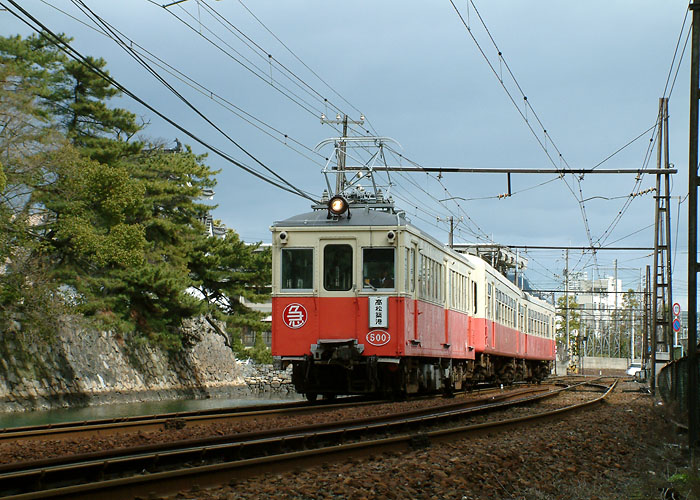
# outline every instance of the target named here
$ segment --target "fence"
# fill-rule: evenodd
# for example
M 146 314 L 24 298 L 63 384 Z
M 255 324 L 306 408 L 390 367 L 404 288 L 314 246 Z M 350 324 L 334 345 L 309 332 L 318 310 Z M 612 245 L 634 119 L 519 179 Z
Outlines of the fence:
M 687 357 L 683 357 L 669 363 L 662 368 L 657 375 L 657 386 L 659 394 L 666 403 L 682 414 L 687 411 L 688 371 L 688 364 Z

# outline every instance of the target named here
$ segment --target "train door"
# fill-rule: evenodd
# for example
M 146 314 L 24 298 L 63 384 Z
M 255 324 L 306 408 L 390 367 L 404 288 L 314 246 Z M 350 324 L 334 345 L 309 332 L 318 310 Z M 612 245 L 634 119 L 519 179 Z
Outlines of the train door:
M 457 284 L 451 271 L 448 259 L 444 258 L 443 261 L 442 283 L 441 284 L 442 288 L 441 292 L 443 300 L 444 313 L 444 333 L 443 348 L 449 349 L 452 343 L 450 336 L 449 309 L 454 308 L 453 295 L 450 291 L 457 289 Z
M 319 307 L 320 338 L 342 338 L 346 339 L 356 338 L 358 330 L 359 305 L 356 297 L 358 273 L 357 241 L 353 238 L 321 239 L 319 243 L 320 258 L 318 260 L 320 268 Z
M 495 286 L 492 282 L 487 282 L 487 300 L 488 320 L 486 321 L 485 342 L 486 347 L 494 348 L 495 319 L 496 320 L 495 295 L 496 291 Z
M 406 290 L 407 298 L 405 304 L 404 324 L 405 324 L 404 337 L 407 341 L 412 340 L 417 342 L 419 337 L 418 330 L 418 303 L 417 299 L 419 283 L 419 257 L 418 242 L 412 239 L 406 248 L 406 263 L 407 267 L 406 278 Z

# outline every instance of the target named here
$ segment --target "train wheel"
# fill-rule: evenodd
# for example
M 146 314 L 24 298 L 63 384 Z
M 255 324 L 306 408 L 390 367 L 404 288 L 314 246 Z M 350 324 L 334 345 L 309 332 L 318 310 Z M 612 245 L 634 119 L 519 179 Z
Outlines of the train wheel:
M 305 395 L 307 400 L 310 402 L 314 402 L 317 400 L 318 394 L 313 392 L 307 392 Z
M 323 394 L 322 396 L 323 400 L 332 400 L 336 399 L 336 394 Z

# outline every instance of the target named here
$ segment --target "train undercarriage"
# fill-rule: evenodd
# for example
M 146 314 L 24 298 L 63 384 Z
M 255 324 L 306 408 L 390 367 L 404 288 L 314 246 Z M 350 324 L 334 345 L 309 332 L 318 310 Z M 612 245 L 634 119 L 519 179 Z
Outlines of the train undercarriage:
M 551 366 L 550 361 L 520 359 L 479 353 L 474 360 L 422 357 L 389 358 L 373 356 L 362 356 L 352 348 L 344 349 L 341 345 L 334 348 L 291 361 L 293 366 L 292 381 L 297 391 L 306 395 L 307 399 L 314 400 L 319 396 L 330 398 L 340 395 L 378 395 L 397 398 L 415 394 L 443 392 L 448 394 L 454 391 L 470 389 L 478 383 L 500 383 L 506 385 L 521 381 L 540 382 L 549 375 Z

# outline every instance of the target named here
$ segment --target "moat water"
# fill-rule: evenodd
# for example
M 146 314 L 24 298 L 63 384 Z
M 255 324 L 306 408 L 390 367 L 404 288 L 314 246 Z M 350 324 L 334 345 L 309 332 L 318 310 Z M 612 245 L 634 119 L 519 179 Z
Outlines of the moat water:
M 22 412 L 0 413 L 0 428 L 18 427 L 63 422 L 84 421 L 131 416 L 220 408 L 231 408 L 303 400 L 302 396 L 295 394 L 256 394 L 247 396 L 238 395 L 234 398 L 156 401 L 122 404 L 101 405 L 86 407 Z

